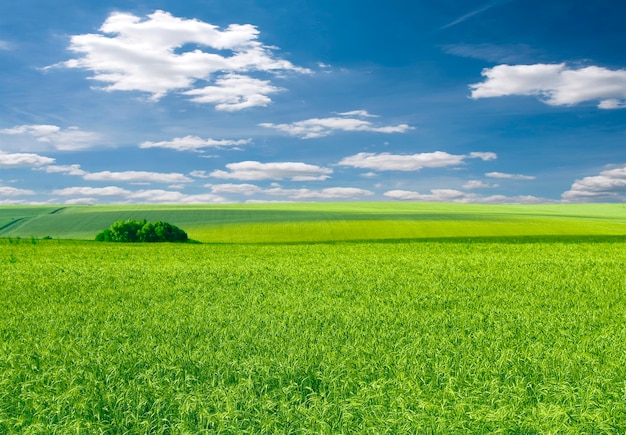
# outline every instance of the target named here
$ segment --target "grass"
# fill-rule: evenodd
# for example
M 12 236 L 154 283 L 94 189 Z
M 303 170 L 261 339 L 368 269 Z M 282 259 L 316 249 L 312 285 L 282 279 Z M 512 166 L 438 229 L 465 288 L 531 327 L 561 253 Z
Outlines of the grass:
M 280 244 L 126 245 L 78 241 L 0 240 L 0 400 L 0 433 L 155 433 L 288 434 L 381 433 L 505 433 L 534 434 L 557 433 L 626 434 L 626 244 L 619 238 L 587 243 L 575 238 L 562 243 L 553 237 L 535 237 L 520 243 L 476 239 L 411 242 Z M 385 221 L 405 225 L 401 218 Z
M 41 207 L 0 207 L 0 237 L 89 239 L 118 220 L 133 219 L 161 220 L 172 223 L 188 232 L 191 238 L 204 242 L 236 243 L 275 242 L 315 242 L 324 241 L 414 239 L 436 237 L 538 236 L 551 235 L 626 235 L 626 207 L 622 204 L 550 205 L 490 205 L 423 203 L 306 203 L 302 204 L 190 205 L 145 205 Z

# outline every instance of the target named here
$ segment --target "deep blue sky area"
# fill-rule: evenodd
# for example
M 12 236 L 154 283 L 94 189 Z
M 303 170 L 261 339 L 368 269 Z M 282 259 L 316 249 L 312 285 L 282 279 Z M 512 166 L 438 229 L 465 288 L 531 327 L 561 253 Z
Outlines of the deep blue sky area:
M 199 203 L 319 201 L 430 201 L 488 203 L 626 202 L 626 29 L 626 3 L 607 0 L 438 0 L 382 2 L 370 0 L 176 0 L 145 1 L 23 0 L 0 3 L 0 204 Z

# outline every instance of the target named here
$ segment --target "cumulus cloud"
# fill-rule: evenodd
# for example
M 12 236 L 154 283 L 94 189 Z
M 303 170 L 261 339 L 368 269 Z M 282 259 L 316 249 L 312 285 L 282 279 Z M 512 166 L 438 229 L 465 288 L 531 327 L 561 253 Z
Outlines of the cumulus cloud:
M 215 80 L 215 84 L 208 86 L 183 92 L 182 94 L 192 97 L 191 101 L 198 103 L 209 103 L 216 104 L 216 110 L 233 112 L 256 106 L 264 107 L 270 104 L 272 100 L 267 95 L 273 94 L 284 90 L 272 85 L 269 81 L 257 79 L 239 74 L 227 74 Z
M 39 167 L 54 163 L 55 159 L 31 153 L 7 153 L 0 151 L 0 168 L 21 167 Z
M 513 174 L 498 172 L 489 172 L 484 175 L 491 178 L 502 179 L 525 180 L 533 180 L 537 177 L 533 176 L 531 176 L 520 174 Z
M 574 182 L 569 190 L 561 194 L 564 200 L 577 202 L 582 201 L 609 200 L 626 201 L 626 165 L 622 165 L 624 166 L 606 170 L 595 176 L 585 177 Z
M 177 92 L 190 96 L 195 102 L 216 104 L 218 110 L 240 110 L 248 107 L 265 106 L 272 100 L 267 96 L 280 90 L 269 82 L 252 77 L 253 73 L 283 74 L 287 72 L 310 73 L 308 69 L 296 66 L 274 54 L 275 48 L 265 45 L 259 41 L 259 29 L 251 24 L 232 24 L 223 30 L 214 25 L 195 19 L 178 18 L 167 12 L 158 10 L 144 18 L 128 13 L 112 13 L 101 26 L 98 33 L 72 36 L 69 48 L 78 57 L 53 66 L 83 69 L 93 73 L 92 79 L 104 84 L 105 91 L 136 91 L 149 93 L 155 101 L 172 92 Z
M 71 151 L 85 149 L 93 146 L 100 138 L 98 134 L 91 132 L 83 131 L 78 128 L 73 126 L 65 129 L 55 125 L 21 125 L 10 128 L 0 130 L 0 134 L 14 136 L 20 138 L 19 147 L 22 150 L 27 149 L 31 150 L 46 149 L 51 149 L 63 151 Z
M 260 123 L 259 126 L 275 129 L 305 139 L 324 137 L 329 135 L 336 131 L 351 131 L 372 132 L 392 134 L 393 133 L 404 133 L 415 128 L 406 124 L 402 124 L 394 126 L 378 126 L 369 121 L 352 117 L 350 116 L 367 117 L 377 117 L 363 110 L 357 110 L 355 111 L 338 113 L 339 117 L 319 118 L 314 118 L 287 124 Z
M 496 159 L 496 153 L 487 153 L 477 152 L 466 155 L 455 155 L 440 151 L 430 153 L 422 153 L 410 155 L 399 155 L 387 153 L 379 153 L 381 154 L 361 152 L 355 155 L 344 158 L 338 164 L 340 165 L 377 170 L 410 171 L 416 171 L 426 168 L 436 168 L 461 165 L 467 158 L 478 158 L 485 161 Z
M 403 190 L 393 190 L 383 193 L 387 197 L 396 200 L 406 201 L 429 202 L 445 202 L 468 203 L 495 203 L 526 204 L 549 203 L 556 202 L 551 200 L 530 195 L 522 196 L 513 196 L 511 197 L 502 195 L 482 196 L 471 193 L 467 193 L 452 189 L 432 189 L 429 194 L 423 194 L 419 192 Z
M 236 140 L 225 140 L 205 139 L 195 136 L 190 135 L 180 138 L 175 138 L 169 141 L 152 142 L 148 141 L 141 143 L 139 148 L 162 148 L 171 149 L 179 151 L 190 151 L 201 152 L 205 148 L 212 148 L 235 147 L 248 144 L 252 142 L 252 139 Z
M 602 109 L 616 109 L 626 107 L 626 70 L 610 70 L 602 67 L 592 66 L 576 69 L 568 67 L 565 63 L 557 64 L 510 65 L 504 64 L 482 70 L 482 75 L 487 79 L 483 82 L 470 85 L 471 95 L 473 99 L 519 95 L 540 97 L 544 103 L 555 106 L 574 105 L 587 101 L 599 101 L 598 107 Z
M 266 180 L 270 179 L 277 180 L 288 179 L 294 181 L 315 181 L 328 179 L 333 171 L 331 169 L 299 162 L 284 162 L 262 163 L 255 161 L 246 161 L 242 162 L 226 164 L 226 168 L 230 171 L 217 170 L 210 173 L 211 177 L 223 179 L 254 180 Z

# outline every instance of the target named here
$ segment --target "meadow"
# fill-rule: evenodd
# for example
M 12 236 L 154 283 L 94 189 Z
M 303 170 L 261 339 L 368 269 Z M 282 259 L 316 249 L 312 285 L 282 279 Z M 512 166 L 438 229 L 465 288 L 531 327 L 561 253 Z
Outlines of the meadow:
M 626 434 L 626 243 L 622 205 L 587 207 L 475 207 L 444 205 L 430 209 L 409 204 L 391 208 L 364 204 L 324 206 L 315 220 L 310 205 L 261 207 L 255 222 L 255 207 L 223 207 L 218 213 L 231 214 L 231 238 L 247 227 L 252 232 L 236 239 L 206 242 L 210 235 L 228 236 L 228 221 L 205 223 L 189 230 L 202 244 L 117 244 L 80 240 L 41 240 L 28 233 L 0 240 L 0 434 L 78 433 L 233 434 L 435 433 Z M 73 211 L 42 207 L 23 217 L 22 226 L 66 213 L 88 216 L 87 207 Z M 293 230 L 277 240 L 253 239 L 254 230 L 282 226 Z M 14 215 L 0 213 L 13 231 L 21 228 Z M 110 207 L 111 217 L 137 210 Z M 299 221 L 288 213 L 305 213 L 310 215 Z M 214 210 L 187 206 L 196 214 Z M 165 206 L 163 210 L 173 214 L 185 210 Z M 423 233 L 427 224 L 441 233 Z

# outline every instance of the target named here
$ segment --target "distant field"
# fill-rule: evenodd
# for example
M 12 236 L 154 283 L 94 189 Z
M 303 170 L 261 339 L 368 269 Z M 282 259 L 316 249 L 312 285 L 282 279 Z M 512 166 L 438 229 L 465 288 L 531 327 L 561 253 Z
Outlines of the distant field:
M 202 242 L 233 243 L 312 242 L 355 240 L 386 240 L 457 237 L 568 236 L 626 236 L 626 204 L 546 205 L 490 205 L 422 203 L 298 203 L 294 204 L 221 205 L 112 205 L 90 206 L 0 206 L 0 237 L 83 239 L 93 239 L 97 233 L 117 220 L 132 219 L 163 220 L 179 226 L 188 232 L 191 238 Z

